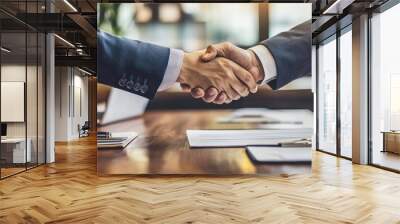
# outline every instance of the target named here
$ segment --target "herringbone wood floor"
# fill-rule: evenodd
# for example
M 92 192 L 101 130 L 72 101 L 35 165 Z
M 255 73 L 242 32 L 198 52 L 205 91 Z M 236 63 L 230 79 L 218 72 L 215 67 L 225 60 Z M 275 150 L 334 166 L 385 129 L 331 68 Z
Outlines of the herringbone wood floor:
M 400 223 L 400 175 L 371 167 L 352 165 L 349 161 L 340 159 L 321 153 L 314 153 L 312 174 L 288 176 L 258 177 L 241 176 L 237 177 L 177 176 L 152 176 L 148 177 L 128 176 L 100 177 L 96 176 L 96 150 L 91 140 L 57 145 L 57 163 L 40 167 L 10 178 L 0 181 L 0 223 L 172 223 L 374 223 Z

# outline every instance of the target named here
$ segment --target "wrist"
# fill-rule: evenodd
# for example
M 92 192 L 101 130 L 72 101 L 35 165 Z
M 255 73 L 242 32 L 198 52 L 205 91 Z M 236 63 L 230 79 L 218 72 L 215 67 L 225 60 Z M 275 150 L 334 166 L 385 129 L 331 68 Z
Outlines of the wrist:
M 185 83 L 186 76 L 188 67 L 188 53 L 184 52 L 183 57 L 182 65 L 180 70 L 179 73 L 177 80 L 178 83 Z
M 251 64 L 254 71 L 252 73 L 257 83 L 263 80 L 265 76 L 263 67 L 261 62 L 258 58 L 256 54 L 251 50 L 247 50 L 250 52 L 251 58 Z

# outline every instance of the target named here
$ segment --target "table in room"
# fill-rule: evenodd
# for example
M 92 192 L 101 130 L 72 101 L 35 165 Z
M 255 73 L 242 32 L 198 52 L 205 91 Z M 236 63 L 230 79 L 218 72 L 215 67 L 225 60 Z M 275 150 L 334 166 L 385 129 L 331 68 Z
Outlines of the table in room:
M 97 131 L 126 132 L 133 131 L 139 133 L 139 136 L 123 150 L 113 149 L 99 149 L 97 155 L 98 159 L 97 163 L 98 175 L 131 174 L 208 174 L 212 175 L 251 174 L 270 175 L 303 173 L 310 172 L 312 165 L 305 163 L 288 163 L 284 164 L 276 163 L 272 164 L 260 163 L 254 163 L 247 155 L 245 148 L 241 147 L 237 148 L 190 148 L 187 140 L 186 133 L 186 129 L 240 129 L 238 128 L 250 129 L 254 128 L 251 124 L 246 124 L 239 125 L 221 124 L 215 121 L 218 117 L 229 115 L 230 110 L 199 110 L 187 111 L 155 111 L 147 112 L 141 117 L 127 120 L 100 127 Z
M 31 160 L 31 150 L 32 142 L 30 138 L 20 138 L 9 137 L 5 138 L 1 138 L 1 159 L 5 161 L 2 163 L 9 164 L 24 164 L 25 166 L 25 162 L 30 162 Z M 26 145 L 27 147 L 24 146 Z

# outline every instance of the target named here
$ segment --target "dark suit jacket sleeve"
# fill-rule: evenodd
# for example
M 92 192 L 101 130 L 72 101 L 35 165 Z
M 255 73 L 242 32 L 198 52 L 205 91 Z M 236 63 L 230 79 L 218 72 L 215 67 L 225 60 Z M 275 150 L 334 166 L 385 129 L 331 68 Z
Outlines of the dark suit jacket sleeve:
M 100 31 L 97 36 L 98 46 L 97 62 L 98 76 L 98 82 L 117 88 L 151 99 L 155 94 L 163 79 L 164 75 L 169 59 L 170 49 L 163 47 L 138 41 L 121 38 Z
M 274 59 L 276 65 L 277 77 L 268 84 L 274 89 L 277 89 L 300 77 L 312 74 L 311 73 L 311 44 L 311 21 L 307 21 L 286 32 L 283 32 L 262 42 L 263 45 L 268 48 Z

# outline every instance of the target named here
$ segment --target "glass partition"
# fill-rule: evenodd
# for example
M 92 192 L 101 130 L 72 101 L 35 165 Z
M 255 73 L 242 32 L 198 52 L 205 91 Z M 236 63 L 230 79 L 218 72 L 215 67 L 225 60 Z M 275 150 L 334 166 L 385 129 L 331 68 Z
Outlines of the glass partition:
M 320 44 L 317 51 L 318 57 L 317 61 L 318 65 L 318 134 L 318 149 L 327 152 L 336 154 L 336 40 L 334 36 L 325 43 Z
M 399 4 L 381 13 L 373 15 L 371 22 L 372 35 L 371 40 L 371 57 L 372 61 L 371 65 L 372 69 L 371 78 L 371 96 L 370 100 L 371 108 L 370 114 L 371 126 L 370 130 L 372 143 L 371 147 L 371 162 L 376 165 L 396 170 L 400 170 L 400 105 L 399 101 L 400 91 L 400 64 L 398 60 L 398 55 L 400 51 L 400 43 L 399 45 L 400 33 L 398 28 L 398 21 L 400 21 L 400 4 Z
M 37 162 L 39 165 L 45 163 L 46 157 L 45 131 L 46 117 L 45 101 L 46 97 L 46 83 L 45 85 L 46 78 L 45 74 L 46 56 L 46 49 L 45 47 L 46 43 L 45 34 L 41 33 L 38 33 L 38 49 L 37 80 L 37 116 L 38 114 L 37 121 L 37 125 L 38 123 L 37 130 Z
M 340 151 L 342 156 L 350 158 L 352 157 L 352 34 L 351 27 L 352 26 L 348 27 L 340 37 L 340 97 Z
M 30 146 L 31 141 L 27 141 L 26 109 L 25 109 L 27 68 L 26 63 L 27 58 L 26 45 L 27 38 L 25 32 L 14 32 L 6 33 L 2 32 L 1 37 L 2 54 L 1 61 L 1 117 L 2 127 L 1 152 L 2 169 L 1 171 L 2 177 L 8 176 L 22 171 L 26 169 L 26 162 L 30 162 L 31 155 Z
M 45 81 L 45 35 L 31 27 L 17 20 L 10 15 L 0 12 L 0 19 L 14 22 L 18 26 L 10 26 L 5 23 L 0 23 L 0 44 L 1 48 L 0 67 L 0 81 L 1 103 L 0 107 L 1 133 L 0 156 L 0 178 L 4 178 L 11 175 L 21 172 L 45 162 L 45 94 L 46 90 Z M 21 13 L 25 12 L 34 13 L 43 12 L 44 1 L 39 1 L 29 2 L 27 6 L 25 1 L 21 1 L 17 4 L 11 3 L 6 4 L 2 2 L 0 6 L 10 7 L 14 8 L 18 5 L 16 13 Z
M 37 165 L 37 156 L 38 158 L 37 149 L 38 142 L 37 140 L 38 124 L 37 115 L 38 117 L 37 105 L 38 91 L 37 84 L 38 68 L 37 64 L 38 60 L 37 53 L 37 48 L 38 36 L 36 32 L 27 32 L 27 66 L 26 99 L 27 126 L 27 140 L 29 144 L 27 148 L 30 152 L 28 156 L 30 157 L 27 163 L 27 167 L 29 168 Z

